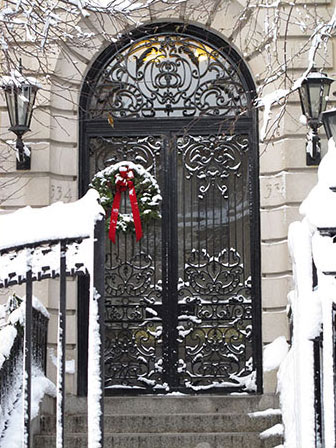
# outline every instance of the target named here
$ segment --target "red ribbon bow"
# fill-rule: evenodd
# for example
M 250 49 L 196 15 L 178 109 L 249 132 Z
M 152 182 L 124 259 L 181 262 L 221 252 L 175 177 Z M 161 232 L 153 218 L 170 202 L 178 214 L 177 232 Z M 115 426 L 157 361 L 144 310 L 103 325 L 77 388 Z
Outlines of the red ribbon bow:
M 119 167 L 119 173 L 115 174 L 116 182 L 116 193 L 113 202 L 112 206 L 110 223 L 109 232 L 109 238 L 114 244 L 116 237 L 116 230 L 121 198 L 121 193 L 129 189 L 129 195 L 132 211 L 135 229 L 136 237 L 136 241 L 140 240 L 142 236 L 142 229 L 140 216 L 136 194 L 133 182 L 134 177 L 134 173 L 127 165 Z

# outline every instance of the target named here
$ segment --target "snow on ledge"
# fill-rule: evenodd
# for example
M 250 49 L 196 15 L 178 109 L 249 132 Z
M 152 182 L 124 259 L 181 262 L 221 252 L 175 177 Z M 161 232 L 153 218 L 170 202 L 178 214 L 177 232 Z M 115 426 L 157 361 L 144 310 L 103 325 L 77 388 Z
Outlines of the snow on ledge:
M 273 416 L 280 416 L 281 414 L 281 409 L 269 408 L 267 409 L 262 411 L 258 411 L 250 413 L 248 413 L 249 417 L 254 418 L 264 417 Z
M 286 340 L 285 336 L 281 336 L 276 338 L 273 342 L 265 346 L 263 352 L 263 368 L 264 372 L 272 371 L 278 368 L 283 360 L 287 354 L 289 349 L 289 346 Z
M 12 213 L 0 216 L 0 249 L 42 241 L 69 238 L 86 237 L 92 235 L 92 229 L 96 221 L 106 214 L 99 203 L 99 193 L 91 188 L 84 197 L 74 202 L 65 204 L 61 202 L 56 203 L 46 207 L 33 209 L 29 206 L 18 210 Z
M 37 86 L 35 87 L 41 88 L 42 86 L 41 85 L 36 78 L 32 77 L 26 77 L 21 73 L 17 70 L 11 70 L 11 72 L 10 76 L 2 76 L 0 79 L 0 87 L 6 88 L 7 87 L 13 87 L 20 88 L 23 83 L 26 83 L 32 86 Z
M 279 423 L 264 431 L 260 434 L 260 438 L 263 440 L 273 436 L 277 436 L 278 435 L 282 436 L 284 433 L 284 429 L 283 424 Z
M 335 174 L 336 158 L 336 147 L 332 137 L 328 143 L 328 151 L 321 161 L 318 170 L 318 183 L 311 191 L 307 197 L 302 203 L 300 207 L 300 213 L 308 218 L 309 223 L 316 227 L 336 227 L 336 193 L 330 190 L 330 187 L 336 187 L 336 178 Z

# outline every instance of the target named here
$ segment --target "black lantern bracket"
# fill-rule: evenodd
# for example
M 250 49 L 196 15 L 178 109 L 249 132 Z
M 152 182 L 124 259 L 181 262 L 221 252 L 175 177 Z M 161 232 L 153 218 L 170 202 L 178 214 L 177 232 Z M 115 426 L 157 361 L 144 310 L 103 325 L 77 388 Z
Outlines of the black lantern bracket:
M 314 166 L 319 165 L 319 164 L 321 160 L 321 147 L 320 138 L 318 134 L 317 128 L 313 128 L 308 132 L 307 136 L 306 149 L 306 165 L 309 166 Z
M 23 140 L 22 139 L 22 135 L 18 135 L 17 137 L 16 144 L 16 169 L 19 170 L 30 170 L 31 168 L 31 148 L 24 144 Z

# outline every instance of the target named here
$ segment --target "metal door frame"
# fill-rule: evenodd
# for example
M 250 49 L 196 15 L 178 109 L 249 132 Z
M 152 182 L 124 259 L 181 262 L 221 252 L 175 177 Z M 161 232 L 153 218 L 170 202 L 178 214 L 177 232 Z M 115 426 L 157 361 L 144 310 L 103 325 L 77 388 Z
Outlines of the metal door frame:
M 116 44 L 111 45 L 99 56 L 90 70 L 83 85 L 80 102 L 79 117 L 79 198 L 86 193 L 90 181 L 89 174 L 89 150 L 88 143 L 90 137 L 101 136 L 112 137 L 125 135 L 132 136 L 149 135 L 144 131 L 149 128 L 152 135 L 162 135 L 162 129 L 166 130 L 163 135 L 169 132 L 171 136 L 185 132 L 192 134 L 205 135 L 212 133 L 231 133 L 233 128 L 235 133 L 245 133 L 249 135 L 249 181 L 250 215 L 251 224 L 250 229 L 252 280 L 251 298 L 253 305 L 253 342 L 254 362 L 257 373 L 257 393 L 262 393 L 262 355 L 261 322 L 261 289 L 260 266 L 260 228 L 259 205 L 259 166 L 258 143 L 258 114 L 254 107 L 250 112 L 250 116 L 232 120 L 220 118 L 198 117 L 197 120 L 180 118 L 115 119 L 114 129 L 104 119 L 87 120 L 86 113 L 89 95 L 89 82 L 96 76 L 107 61 L 111 59 L 116 51 L 133 39 L 153 34 L 155 26 L 146 26 L 129 33 Z M 88 286 L 84 279 L 80 279 L 78 286 L 78 395 L 85 395 L 87 388 L 87 327 L 88 305 L 87 294 Z M 255 87 L 248 69 L 237 53 L 225 42 L 217 36 L 194 26 L 187 26 L 183 23 L 183 33 L 200 39 L 204 42 L 204 33 L 208 42 L 226 49 L 229 53 L 231 58 L 237 61 L 243 69 L 246 81 L 251 88 L 251 95 L 255 97 Z M 176 213 L 170 213 L 171 207 L 177 207 L 170 201 L 165 212 L 167 219 L 175 219 Z M 166 30 L 176 33 L 176 24 L 164 24 Z M 174 240 L 173 235 L 167 235 L 168 246 Z M 169 358 L 168 363 L 173 366 L 177 361 Z M 226 393 L 231 391 L 220 389 L 219 393 Z M 177 315 L 177 310 L 171 309 L 171 313 Z M 175 229 L 175 225 L 170 225 L 166 228 Z M 215 388 L 211 392 L 218 392 Z M 170 271 L 175 268 L 170 266 Z M 175 250 L 171 247 L 167 250 Z

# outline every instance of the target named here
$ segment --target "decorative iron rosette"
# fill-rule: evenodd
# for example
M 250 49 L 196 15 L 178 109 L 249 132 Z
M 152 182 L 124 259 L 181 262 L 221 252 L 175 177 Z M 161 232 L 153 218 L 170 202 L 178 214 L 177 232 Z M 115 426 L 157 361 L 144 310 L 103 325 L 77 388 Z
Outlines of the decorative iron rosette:
M 107 228 L 109 224 L 109 218 L 116 190 L 116 178 L 120 172 L 120 168 L 126 167 L 134 173 L 133 183 L 135 190 L 142 225 L 148 224 L 152 221 L 161 218 L 161 204 L 162 198 L 159 186 L 154 176 L 149 173 L 143 166 L 132 162 L 124 160 L 108 167 L 96 173 L 93 178 L 89 186 L 97 190 L 100 195 L 100 201 L 106 212 L 107 219 Z M 130 204 L 126 197 L 121 201 L 121 210 L 119 211 L 116 231 L 124 233 L 134 232 L 134 222 Z M 128 194 L 126 190 L 123 194 Z

